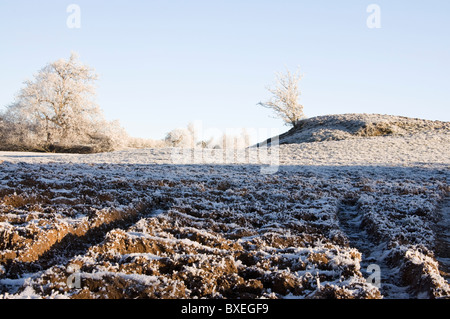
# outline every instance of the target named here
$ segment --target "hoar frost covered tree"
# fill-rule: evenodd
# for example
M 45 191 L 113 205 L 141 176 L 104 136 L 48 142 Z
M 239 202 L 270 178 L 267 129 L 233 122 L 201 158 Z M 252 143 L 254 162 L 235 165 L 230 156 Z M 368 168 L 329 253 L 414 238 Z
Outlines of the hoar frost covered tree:
M 261 102 L 257 104 L 267 108 L 273 109 L 279 118 L 280 117 L 286 124 L 294 126 L 300 119 L 304 118 L 303 107 L 299 102 L 299 97 L 301 93 L 299 89 L 299 81 L 301 80 L 302 76 L 299 71 L 292 73 L 288 70 L 285 74 L 281 73 L 276 73 L 276 85 L 267 89 L 272 94 L 272 98 L 268 101 L 263 103 Z
M 186 128 L 178 128 L 171 131 L 166 134 L 165 141 L 166 145 L 170 147 L 185 148 L 196 148 L 219 149 L 244 149 L 250 146 L 250 137 L 246 129 L 242 129 L 238 132 L 234 130 L 227 131 L 220 136 L 203 136 L 196 126 L 192 123 L 189 123 Z
M 125 142 L 127 134 L 117 121 L 111 122 L 106 121 L 101 110 L 95 102 L 95 81 L 99 78 L 93 69 L 80 63 L 77 53 L 72 53 L 69 60 L 61 59 L 48 64 L 35 75 L 33 80 L 24 81 L 25 86 L 19 93 L 14 103 L 8 107 L 2 118 L 3 130 L 0 132 L 4 141 L 11 145 L 45 149 L 53 145 L 67 146 L 82 145 L 93 145 L 99 150 L 111 150 Z
M 178 128 L 174 129 L 168 133 L 165 138 L 165 142 L 166 142 L 168 146 L 172 147 L 191 148 L 195 148 L 197 141 L 197 132 L 195 127 L 193 123 L 189 123 L 187 128 Z

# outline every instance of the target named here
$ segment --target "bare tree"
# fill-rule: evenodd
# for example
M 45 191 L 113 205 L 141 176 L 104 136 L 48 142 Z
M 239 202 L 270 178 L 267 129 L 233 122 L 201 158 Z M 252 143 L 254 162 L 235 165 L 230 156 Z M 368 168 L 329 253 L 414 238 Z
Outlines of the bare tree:
M 298 121 L 304 117 L 303 106 L 299 102 L 300 91 L 298 84 L 302 77 L 302 75 L 298 72 L 292 74 L 288 69 L 285 74 L 281 73 L 276 73 L 276 86 L 267 89 L 272 94 L 272 98 L 268 101 L 264 103 L 261 102 L 257 104 L 274 110 L 278 117 L 280 117 L 286 124 L 294 126 Z

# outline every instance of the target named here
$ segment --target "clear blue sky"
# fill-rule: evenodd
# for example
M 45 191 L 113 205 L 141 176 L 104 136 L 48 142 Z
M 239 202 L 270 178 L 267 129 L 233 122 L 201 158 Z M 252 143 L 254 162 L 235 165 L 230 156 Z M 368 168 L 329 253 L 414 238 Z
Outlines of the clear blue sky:
M 12 102 L 23 83 L 47 63 L 63 57 L 68 58 L 72 50 L 78 52 L 83 62 L 95 68 L 101 77 L 98 83 L 98 102 L 109 120 L 118 119 L 132 136 L 161 138 L 173 128 L 186 125 L 190 121 L 202 120 L 205 127 L 242 127 L 287 129 L 279 119 L 274 119 L 270 110 L 255 105 L 269 98 L 266 86 L 274 82 L 274 72 L 300 67 L 304 77 L 301 83 L 302 101 L 307 116 L 355 112 L 390 114 L 450 121 L 450 1 L 363 0 L 269 1 L 265 0 L 145 1 L 131 0 L 123 1 L 0 0 L 0 109 Z M 81 10 L 81 29 L 71 29 L 66 26 L 68 4 L 78 4 Z M 365 10 L 372 2 L 380 6 L 381 28 L 369 29 L 365 23 L 369 15 Z

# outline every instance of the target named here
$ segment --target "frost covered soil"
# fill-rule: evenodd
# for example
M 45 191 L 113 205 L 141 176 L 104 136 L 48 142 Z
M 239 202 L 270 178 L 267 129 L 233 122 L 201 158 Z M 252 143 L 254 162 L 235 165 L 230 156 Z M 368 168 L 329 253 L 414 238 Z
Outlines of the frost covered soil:
M 172 162 L 170 150 L 142 150 L 90 155 L 44 155 L 0 152 L 0 222 L 0 298 L 357 298 L 450 298 L 448 279 L 448 226 L 447 204 L 450 187 L 449 133 L 396 137 L 378 137 L 356 140 L 330 141 L 280 146 L 280 168 L 275 174 L 263 175 L 257 164 L 213 164 L 209 163 L 177 165 Z M 381 279 L 379 286 L 367 270 L 368 265 L 378 265 Z M 79 278 L 79 287 L 69 285 L 71 278 Z

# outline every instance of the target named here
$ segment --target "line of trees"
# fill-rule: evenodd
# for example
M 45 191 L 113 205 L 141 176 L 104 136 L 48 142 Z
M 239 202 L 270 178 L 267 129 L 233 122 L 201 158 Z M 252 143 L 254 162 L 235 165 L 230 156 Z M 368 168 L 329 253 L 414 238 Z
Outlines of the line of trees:
M 103 152 L 126 148 L 171 147 L 183 147 L 224 148 L 231 147 L 236 148 L 249 146 L 249 137 L 243 132 L 238 136 L 229 136 L 225 135 L 218 141 L 212 139 L 199 141 L 194 127 L 191 123 L 187 128 L 171 130 L 163 141 L 158 141 L 130 137 L 117 121 L 107 121 L 96 102 L 96 90 L 95 83 L 98 77 L 94 69 L 81 63 L 77 54 L 73 52 L 68 60 L 61 59 L 48 64 L 37 73 L 32 80 L 25 81 L 13 104 L 8 106 L 4 112 L 0 113 L 0 150 L 21 151 L 43 151 L 84 153 Z M 295 125 L 303 116 L 303 106 L 298 103 L 299 92 L 298 83 L 301 77 L 298 73 L 292 75 L 288 70 L 287 74 L 277 74 L 277 86 L 268 90 L 272 93 L 272 99 L 259 105 L 273 109 L 277 115 L 288 124 Z
M 258 105 L 267 108 L 272 109 L 278 118 L 282 119 L 286 125 L 295 126 L 305 117 L 303 109 L 303 105 L 299 103 L 299 98 L 301 93 L 299 89 L 299 82 L 303 78 L 298 69 L 294 74 L 287 70 L 286 73 L 276 73 L 276 81 L 275 85 L 266 89 L 271 93 L 271 98 L 265 102 L 259 102 Z M 166 145 L 174 147 L 195 148 L 201 147 L 202 148 L 245 148 L 250 146 L 250 135 L 244 130 L 239 134 L 231 135 L 223 134 L 219 140 L 210 139 L 206 140 L 199 140 L 194 126 L 191 122 L 186 128 L 181 128 L 170 131 L 165 138 Z
M 213 137 L 208 137 L 202 136 L 198 129 L 193 123 L 189 123 L 186 128 L 178 128 L 171 131 L 167 134 L 164 141 L 166 146 L 170 147 L 189 148 L 227 149 L 243 149 L 251 146 L 251 137 L 249 133 L 246 129 L 234 130 L 231 132 L 226 132 L 219 136 Z

